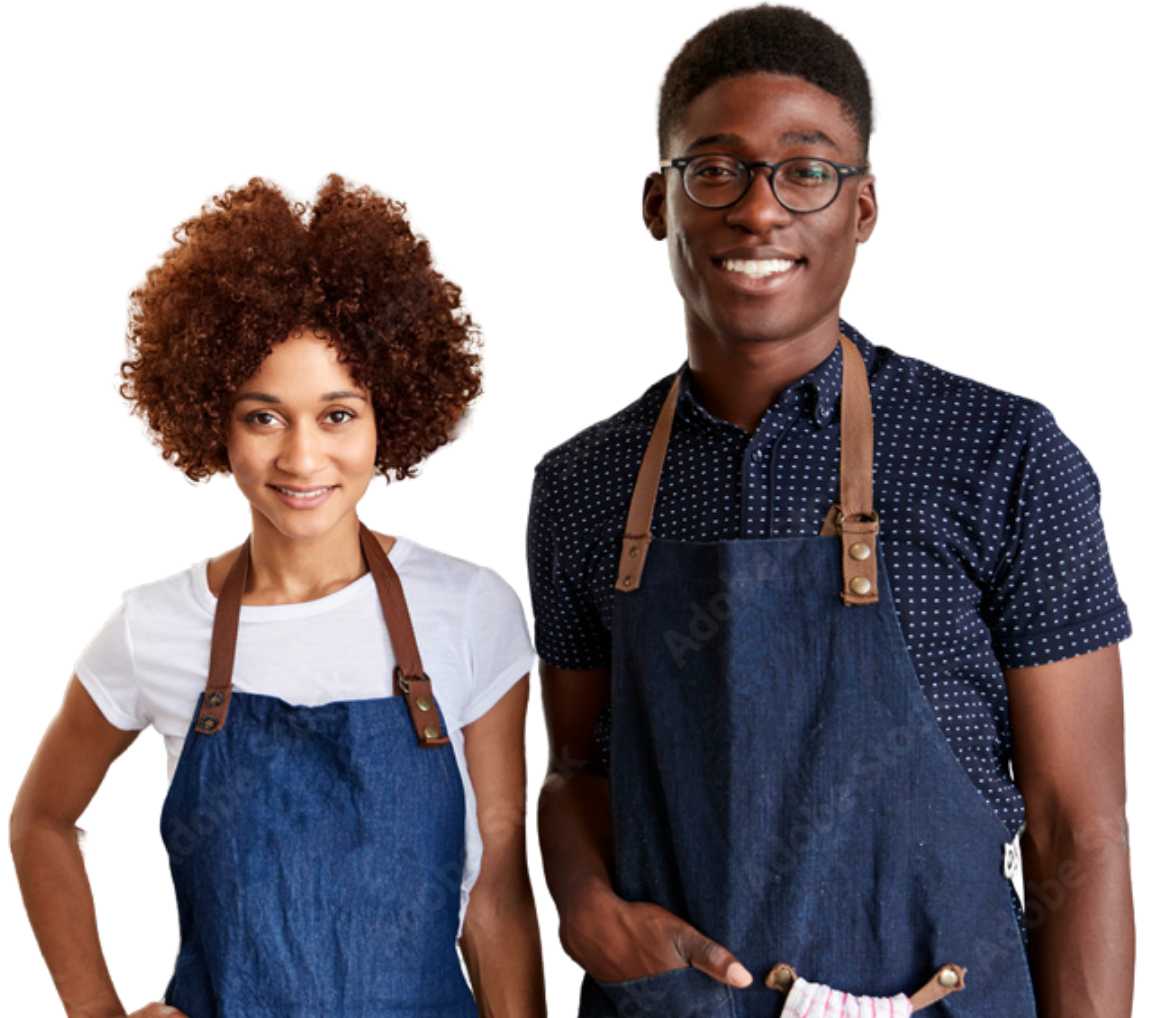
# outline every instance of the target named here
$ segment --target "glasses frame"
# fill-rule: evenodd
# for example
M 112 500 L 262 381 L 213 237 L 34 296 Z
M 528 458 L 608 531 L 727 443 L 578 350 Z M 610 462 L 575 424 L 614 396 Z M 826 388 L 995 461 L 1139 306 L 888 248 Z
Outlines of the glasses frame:
M 820 157 L 795 157 L 775 163 L 763 160 L 751 161 L 725 153 L 699 153 L 689 156 L 660 161 L 659 166 L 662 172 L 672 169 L 678 169 L 684 193 L 694 204 L 706 209 L 723 209 L 732 207 L 744 198 L 752 185 L 758 169 L 764 168 L 770 171 L 766 178 L 774 197 L 782 207 L 793 213 L 802 215 L 823 211 L 835 202 L 840 193 L 844 180 L 869 173 L 870 165 L 853 166 Z M 775 174 L 778 169 L 791 163 L 812 161 L 823 163 L 834 168 L 837 174 L 837 186 L 834 193 L 825 204 L 815 209 L 797 209 L 788 204 L 778 195 L 775 184 Z M 713 158 L 717 155 L 742 165 L 747 171 L 745 189 L 732 201 L 715 205 L 702 203 L 691 193 L 685 182 L 685 170 L 694 160 L 702 158 Z

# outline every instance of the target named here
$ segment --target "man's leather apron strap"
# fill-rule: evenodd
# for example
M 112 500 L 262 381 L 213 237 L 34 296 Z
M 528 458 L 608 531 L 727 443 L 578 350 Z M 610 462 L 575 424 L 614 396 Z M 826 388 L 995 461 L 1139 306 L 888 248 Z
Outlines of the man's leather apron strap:
M 820 534 L 841 536 L 843 577 L 842 600 L 848 605 L 874 604 L 878 599 L 876 540 L 879 524 L 873 508 L 873 422 L 869 388 L 864 361 L 854 344 L 839 336 L 843 359 L 841 410 L 840 502 L 832 507 Z M 675 380 L 661 409 L 639 471 L 629 509 L 615 588 L 625 593 L 639 588 L 650 543 L 654 507 L 661 473 L 670 439 L 681 377 Z
M 954 964 L 948 964 L 939 969 L 924 986 L 907 999 L 914 1011 L 920 1011 L 942 999 L 950 994 L 965 989 L 966 968 Z M 767 987 L 787 994 L 797 980 L 797 975 L 792 966 L 780 962 L 770 970 L 765 980 Z
M 425 747 L 442 746 L 448 743 L 431 687 L 431 681 L 424 673 L 405 597 L 397 574 L 374 534 L 360 522 L 360 543 L 380 599 L 384 620 L 396 658 L 393 692 L 405 698 L 419 744 Z M 209 675 L 195 729 L 202 734 L 214 734 L 224 727 L 232 691 L 232 678 L 241 604 L 250 565 L 250 537 L 241 548 L 220 592 L 214 620 Z

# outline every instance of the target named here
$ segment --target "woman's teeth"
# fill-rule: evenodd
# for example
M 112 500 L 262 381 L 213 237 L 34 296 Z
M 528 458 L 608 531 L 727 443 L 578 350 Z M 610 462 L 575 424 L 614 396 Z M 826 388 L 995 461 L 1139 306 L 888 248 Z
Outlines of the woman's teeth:
M 315 498 L 326 493 L 332 489 L 329 487 L 304 492 L 277 486 L 272 486 L 278 491 L 292 498 L 307 499 Z
M 790 259 L 744 260 L 729 259 L 722 262 L 723 270 L 742 273 L 757 278 L 773 275 L 786 271 L 796 263 Z

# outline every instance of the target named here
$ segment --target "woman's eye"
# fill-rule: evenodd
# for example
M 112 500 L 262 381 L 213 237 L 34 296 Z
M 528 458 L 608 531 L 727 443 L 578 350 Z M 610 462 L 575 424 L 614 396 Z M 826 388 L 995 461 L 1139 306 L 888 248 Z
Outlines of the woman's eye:
M 347 410 L 332 410 L 327 417 L 328 421 L 335 424 L 344 424 L 354 419 L 355 415 L 351 412 Z
M 249 423 L 259 426 L 273 426 L 277 421 L 276 417 L 272 413 L 265 411 L 255 411 L 245 416 L 244 420 Z

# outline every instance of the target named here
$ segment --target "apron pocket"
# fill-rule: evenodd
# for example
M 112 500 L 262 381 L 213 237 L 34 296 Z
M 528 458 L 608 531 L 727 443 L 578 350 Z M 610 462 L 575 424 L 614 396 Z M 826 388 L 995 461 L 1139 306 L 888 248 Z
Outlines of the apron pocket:
M 690 967 L 685 967 L 643 978 L 617 983 L 599 983 L 600 988 L 610 999 L 619 1015 L 625 1018 L 728 1018 L 734 1017 L 730 988 L 700 970 Z

